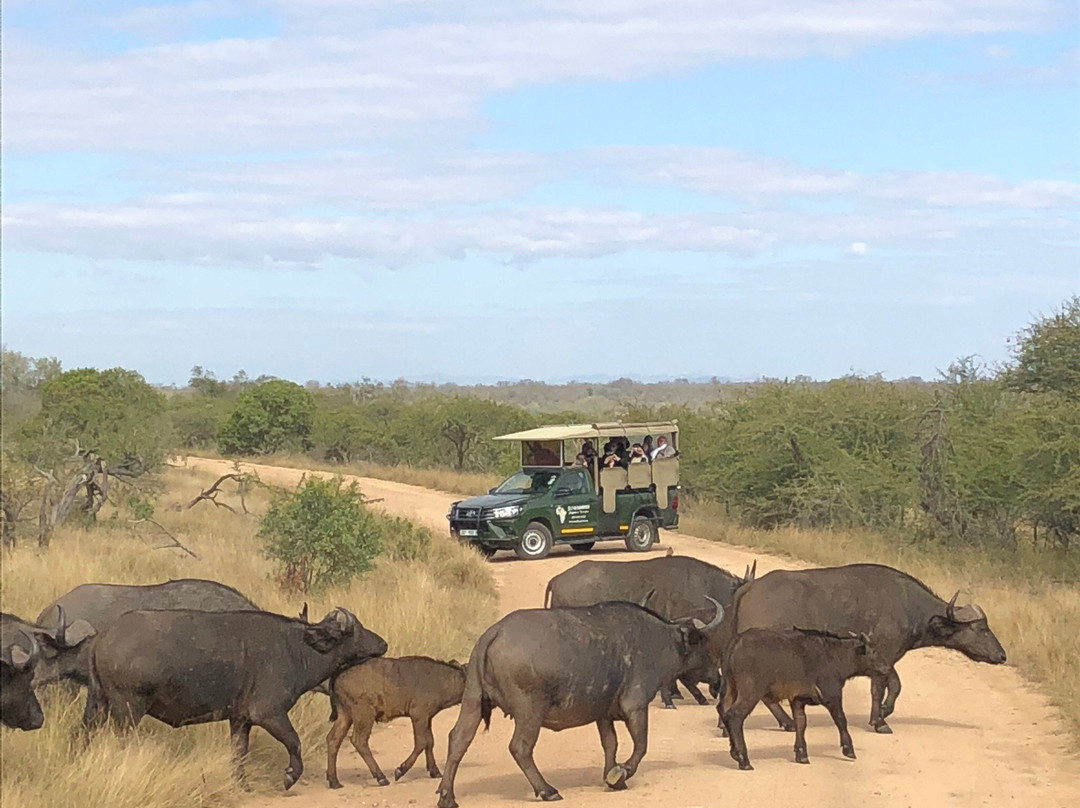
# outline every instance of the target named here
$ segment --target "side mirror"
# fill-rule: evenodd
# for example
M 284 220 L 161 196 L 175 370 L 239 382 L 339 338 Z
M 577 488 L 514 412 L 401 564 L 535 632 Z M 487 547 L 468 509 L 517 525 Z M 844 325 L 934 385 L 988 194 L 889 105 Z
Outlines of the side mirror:
M 490 489 L 489 489 L 488 493 L 491 494 L 495 494 L 497 489 L 494 487 Z

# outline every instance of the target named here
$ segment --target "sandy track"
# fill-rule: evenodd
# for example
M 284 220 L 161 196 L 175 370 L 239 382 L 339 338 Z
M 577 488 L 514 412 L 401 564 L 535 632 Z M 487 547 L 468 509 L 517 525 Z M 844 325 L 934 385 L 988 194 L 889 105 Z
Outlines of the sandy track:
M 747 722 L 747 743 L 756 771 L 739 772 L 717 732 L 715 708 L 685 704 L 674 710 L 651 709 L 648 754 L 626 793 L 611 793 L 601 783 L 602 754 L 595 727 L 541 733 L 535 755 L 538 767 L 569 803 L 587 808 L 637 806 L 774 805 L 799 797 L 811 805 L 850 806 L 1080 806 L 1080 763 L 1066 752 L 1067 737 L 1048 703 L 1010 667 L 975 664 L 955 652 L 927 648 L 909 653 L 898 667 L 905 688 L 890 723 L 896 734 L 882 737 L 868 730 L 869 685 L 857 679 L 847 687 L 845 705 L 859 759 L 851 762 L 841 756 L 834 726 L 822 708 L 810 708 L 807 735 L 811 766 L 793 763 L 793 735 L 778 731 L 771 717 L 760 707 Z M 375 785 L 358 755 L 345 743 L 338 763 L 344 790 L 326 789 L 323 760 L 308 754 L 303 779 L 286 795 L 252 801 L 252 806 L 435 806 L 435 784 L 419 765 L 402 781 L 381 789 Z M 538 802 L 507 750 L 513 723 L 496 712 L 490 733 L 479 732 L 459 771 L 455 790 L 463 808 L 480 808 Z M 541 561 L 521 562 L 502 553 L 491 564 L 500 590 L 501 612 L 542 605 L 544 588 L 550 577 L 583 559 L 566 548 Z M 446 536 L 445 513 L 453 495 L 398 483 L 359 477 L 362 489 L 390 512 L 423 523 Z M 662 532 L 663 546 L 737 571 L 756 558 L 759 573 L 792 563 L 677 533 Z M 411 749 L 411 732 L 407 720 L 376 727 L 370 744 L 383 769 L 390 772 Z M 444 761 L 447 736 L 458 711 L 447 710 L 436 719 L 437 758 Z M 266 481 L 294 485 L 302 471 L 278 467 L 254 466 Z M 643 556 L 614 549 L 593 551 L 589 557 L 628 560 Z M 229 462 L 190 458 L 188 464 L 227 473 Z M 629 738 L 619 724 L 620 761 L 629 753 Z M 992 604 L 985 604 L 993 623 Z

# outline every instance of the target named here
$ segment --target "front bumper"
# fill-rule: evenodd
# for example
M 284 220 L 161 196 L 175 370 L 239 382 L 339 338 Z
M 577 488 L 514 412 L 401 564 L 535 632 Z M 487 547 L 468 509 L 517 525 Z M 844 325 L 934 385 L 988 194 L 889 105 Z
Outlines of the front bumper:
M 464 515 L 452 511 L 447 517 L 452 538 L 467 543 L 480 543 L 492 547 L 512 548 L 518 539 L 514 520 L 496 520 L 482 512 Z

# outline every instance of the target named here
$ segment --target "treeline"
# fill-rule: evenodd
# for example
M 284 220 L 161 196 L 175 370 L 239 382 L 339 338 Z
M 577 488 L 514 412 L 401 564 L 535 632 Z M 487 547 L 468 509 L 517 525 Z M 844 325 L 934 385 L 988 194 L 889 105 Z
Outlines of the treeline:
M 325 461 L 509 472 L 517 460 L 513 450 L 490 441 L 492 436 L 544 423 L 672 417 L 680 419 L 684 487 L 694 498 L 720 503 L 734 518 L 762 528 L 786 525 L 865 527 L 939 541 L 1008 548 L 1030 539 L 1040 546 L 1073 547 L 1080 536 L 1080 296 L 1014 337 L 1009 364 L 989 370 L 971 359 L 959 360 L 935 382 L 854 376 L 826 382 L 801 379 L 716 388 L 710 400 L 690 405 L 663 397 L 642 401 L 638 389 L 600 413 L 569 410 L 543 412 L 489 399 L 490 388 L 441 388 L 369 382 L 327 387 L 242 374 L 224 381 L 196 366 L 184 391 L 156 391 L 130 370 L 61 370 L 55 360 L 32 360 L 4 351 L 4 534 L 12 534 L 34 500 L 41 532 L 73 508 L 92 519 L 114 478 L 121 488 L 161 462 L 168 451 L 219 451 L 229 456 L 304 452 Z

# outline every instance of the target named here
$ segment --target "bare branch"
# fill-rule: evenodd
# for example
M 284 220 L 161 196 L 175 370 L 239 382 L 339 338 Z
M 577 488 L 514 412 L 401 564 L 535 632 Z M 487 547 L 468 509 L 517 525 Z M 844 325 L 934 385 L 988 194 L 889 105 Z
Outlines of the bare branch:
M 209 487 L 188 503 L 182 509 L 184 510 L 191 509 L 200 502 L 206 500 L 210 501 L 216 506 L 225 508 L 231 512 L 236 513 L 235 509 L 226 503 L 217 501 L 216 497 L 220 493 L 219 489 L 222 483 L 228 480 L 234 480 L 242 487 L 247 480 L 247 476 L 239 473 L 224 474 Z M 245 513 L 247 512 L 246 506 L 244 507 Z
M 149 523 L 154 525 L 172 540 L 173 544 L 156 547 L 151 549 L 169 549 L 175 547 L 180 549 L 195 559 L 199 560 L 200 556 L 185 546 L 170 532 L 165 527 L 155 520 L 150 518 L 129 520 L 131 524 L 135 525 L 143 523 Z

